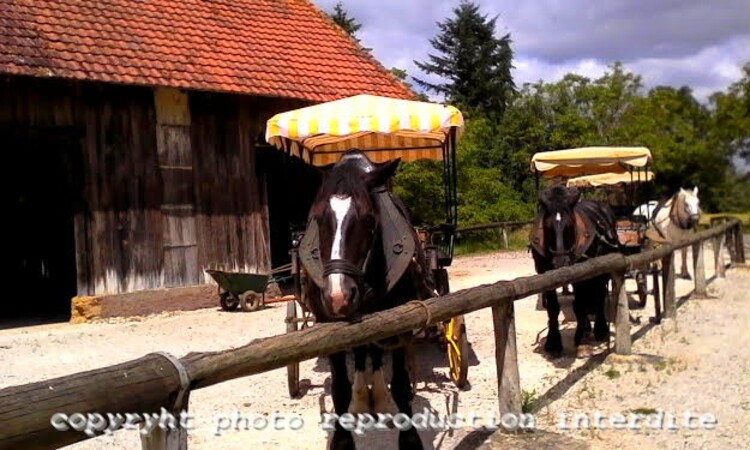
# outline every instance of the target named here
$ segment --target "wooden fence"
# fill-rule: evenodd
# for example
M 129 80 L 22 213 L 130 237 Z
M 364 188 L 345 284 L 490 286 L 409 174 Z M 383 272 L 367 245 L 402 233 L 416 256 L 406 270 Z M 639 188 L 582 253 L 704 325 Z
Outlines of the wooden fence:
M 240 348 L 208 353 L 191 353 L 179 359 L 164 353 L 149 354 L 139 359 L 108 367 L 0 390 L 0 448 L 46 449 L 56 448 L 90 438 L 82 432 L 55 430 L 49 421 L 56 412 L 105 413 L 160 412 L 162 407 L 176 414 L 187 410 L 191 391 L 233 379 L 257 374 L 286 366 L 290 363 L 325 355 L 422 327 L 428 319 L 433 323 L 485 308 L 492 308 L 495 335 L 498 391 L 501 414 L 522 412 L 515 335 L 514 301 L 573 282 L 609 273 L 613 276 L 613 297 L 617 301 L 615 352 L 630 354 L 631 339 L 627 295 L 624 289 L 624 272 L 658 261 L 662 262 L 665 317 L 674 319 L 676 315 L 673 254 L 678 249 L 693 245 L 695 270 L 695 296 L 706 295 L 706 278 L 703 259 L 704 243 L 711 240 L 715 257 L 717 277 L 724 276 L 723 248 L 728 248 L 732 264 L 745 264 L 742 225 L 735 219 L 707 230 L 695 233 L 691 238 L 650 251 L 628 256 L 612 254 L 546 273 L 472 288 L 425 301 L 424 306 L 411 304 L 366 316 L 357 324 L 338 323 L 318 324 L 302 331 L 255 340 Z M 163 430 L 158 427 L 142 440 L 145 449 L 187 449 L 187 429 Z

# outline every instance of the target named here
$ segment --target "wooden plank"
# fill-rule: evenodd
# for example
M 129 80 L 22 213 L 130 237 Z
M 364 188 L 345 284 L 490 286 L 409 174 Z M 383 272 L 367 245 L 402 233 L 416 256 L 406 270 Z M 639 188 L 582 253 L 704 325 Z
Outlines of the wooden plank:
M 160 206 L 163 223 L 164 287 L 170 287 L 199 284 L 198 255 L 195 210 L 195 185 L 193 165 L 193 154 L 190 123 L 189 99 L 187 95 L 175 89 L 155 88 L 154 97 L 158 125 L 156 126 L 158 163 L 162 179 L 162 202 Z
M 630 319 L 629 300 L 625 285 L 625 272 L 615 272 L 611 274 L 613 287 L 612 296 L 616 300 L 617 310 L 615 318 L 615 353 L 623 355 L 631 355 Z
M 515 323 L 514 306 L 512 302 L 505 302 L 492 308 L 495 344 L 495 349 L 497 376 L 499 408 L 500 415 L 513 414 L 519 417 L 522 412 L 522 406 L 520 380 L 518 368 Z M 462 356 L 468 358 L 468 355 Z

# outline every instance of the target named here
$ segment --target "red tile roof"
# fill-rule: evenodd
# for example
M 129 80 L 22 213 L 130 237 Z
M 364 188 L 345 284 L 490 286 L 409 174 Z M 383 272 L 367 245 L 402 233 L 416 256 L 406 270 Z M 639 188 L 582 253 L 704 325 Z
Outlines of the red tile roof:
M 0 0 L 0 73 L 182 88 L 301 99 L 315 101 L 327 101 L 363 93 L 402 98 L 412 98 L 413 94 L 321 12 L 309 0 Z

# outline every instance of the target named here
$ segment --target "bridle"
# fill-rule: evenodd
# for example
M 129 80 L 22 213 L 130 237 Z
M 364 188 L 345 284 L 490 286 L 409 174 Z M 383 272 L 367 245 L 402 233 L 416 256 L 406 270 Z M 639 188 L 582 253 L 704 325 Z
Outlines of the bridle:
M 345 275 L 354 279 L 358 289 L 362 294 L 364 299 L 372 290 L 366 281 L 366 273 L 370 263 L 375 244 L 371 245 L 365 258 L 362 268 L 360 268 L 345 259 L 333 259 L 323 262 L 323 277 L 326 278 L 331 275 L 336 274 Z M 371 242 L 374 244 L 376 235 L 380 225 L 377 222 L 371 233 Z

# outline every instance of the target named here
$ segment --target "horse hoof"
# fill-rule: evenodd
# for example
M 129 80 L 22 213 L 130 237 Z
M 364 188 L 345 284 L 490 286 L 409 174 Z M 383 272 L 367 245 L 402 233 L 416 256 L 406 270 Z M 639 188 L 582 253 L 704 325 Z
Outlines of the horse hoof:
M 555 342 L 548 340 L 545 344 L 544 348 L 546 353 L 548 353 L 550 356 L 557 357 L 561 356 L 562 352 L 562 345 L 560 341 Z

